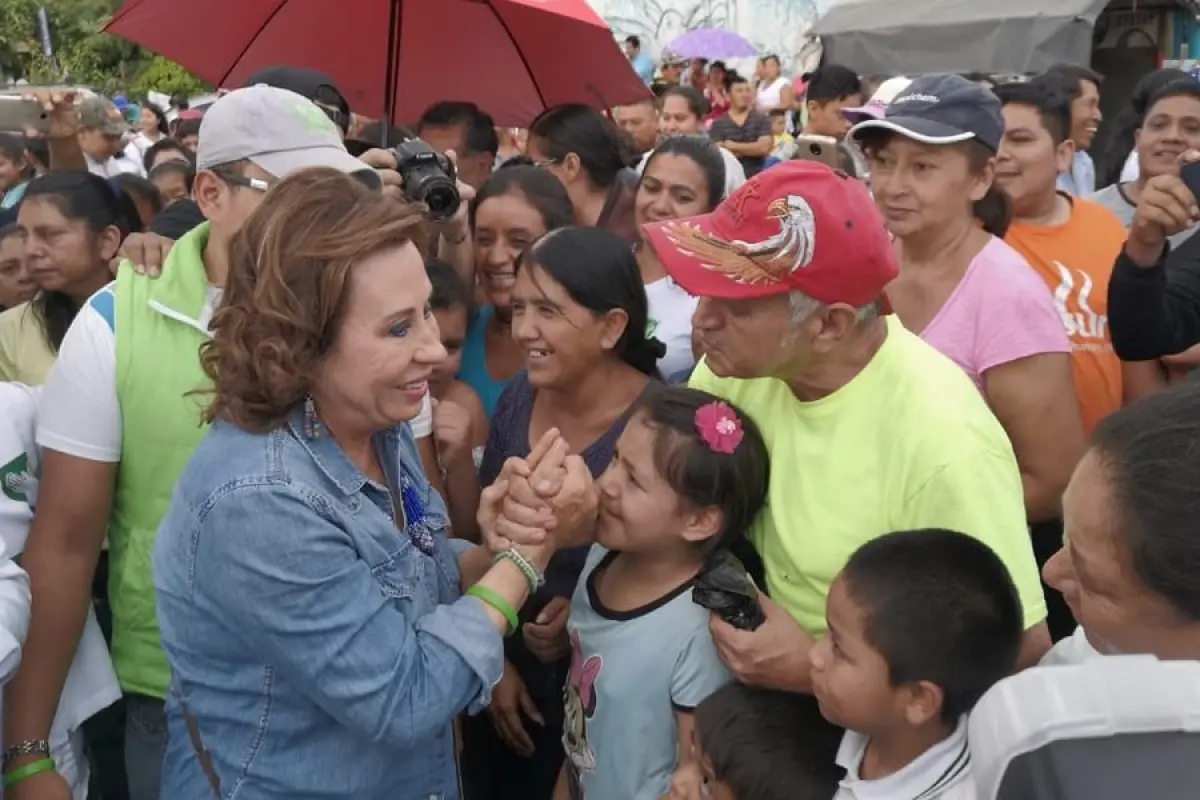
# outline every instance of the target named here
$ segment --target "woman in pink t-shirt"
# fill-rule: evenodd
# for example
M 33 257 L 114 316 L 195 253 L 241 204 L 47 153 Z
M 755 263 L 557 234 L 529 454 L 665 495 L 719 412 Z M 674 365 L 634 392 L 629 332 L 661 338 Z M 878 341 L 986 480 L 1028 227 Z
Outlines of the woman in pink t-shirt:
M 957 76 L 936 74 L 917 80 L 889 106 L 883 119 L 864 121 L 850 130 L 869 160 L 872 191 L 896 242 L 902 273 L 887 289 L 889 303 L 904 325 L 958 364 L 977 385 L 1010 437 L 1023 477 L 1027 515 L 1031 524 L 1060 517 L 1060 497 L 1084 448 L 1085 440 L 1070 358 L 1071 347 L 1049 289 L 1021 256 L 1001 240 L 1012 216 L 1008 198 L 993 183 L 996 155 L 1004 129 L 999 101 L 992 94 Z

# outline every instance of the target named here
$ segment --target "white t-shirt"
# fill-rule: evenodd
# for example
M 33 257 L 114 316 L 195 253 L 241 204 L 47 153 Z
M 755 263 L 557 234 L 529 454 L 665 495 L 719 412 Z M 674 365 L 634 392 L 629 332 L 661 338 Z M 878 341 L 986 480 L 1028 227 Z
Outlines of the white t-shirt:
M 106 178 L 113 178 L 126 173 L 145 177 L 146 173 L 143 164 L 143 157 L 141 152 L 134 143 L 130 142 L 124 148 L 121 157 L 113 157 L 100 162 L 85 153 L 85 157 L 88 171 L 98 176 Z
M 1119 179 L 1119 183 L 1129 183 L 1137 180 L 1140 175 L 1140 163 L 1136 147 L 1128 156 L 1123 166 Z
M 698 298 L 691 296 L 668 276 L 645 285 L 649 314 L 649 334 L 663 343 L 667 349 L 665 356 L 658 362 L 659 370 L 665 380 L 690 368 L 696 363 L 692 348 L 692 317 L 698 304 Z
M 789 85 L 789 80 L 781 76 L 770 83 L 759 87 L 756 93 L 756 102 L 759 110 L 765 113 L 780 106 L 782 89 Z
M 725 178 L 724 195 L 721 199 L 729 196 L 746 182 L 746 178 L 744 168 L 739 160 L 727 149 L 719 147 L 725 166 Z M 646 153 L 636 168 L 640 176 L 652 153 Z
M 123 425 L 117 387 L 116 363 L 114 282 L 91 297 L 73 321 L 59 349 L 58 358 L 43 389 L 37 439 L 38 445 L 86 460 L 115 463 L 121 460 Z M 223 293 L 219 287 L 209 285 L 205 303 L 196 321 L 203 326 L 208 325 Z M 414 436 L 428 436 L 432 431 L 432 409 L 427 397 L 420 415 L 413 423 Z
M 23 551 L 36 505 L 41 458 L 33 438 L 38 419 L 38 390 L 15 383 L 0 383 L 0 496 L 0 650 L 24 640 L 28 622 L 28 588 L 23 589 L 26 599 L 23 620 L 13 616 L 20 608 L 14 606 L 24 573 L 9 559 Z M 70 734 L 85 721 L 120 698 L 121 692 L 102 633 L 91 607 L 65 683 L 51 731 L 51 741 L 57 751 L 64 746 Z M 0 676 L 0 683 L 12 676 L 7 668 Z
M 970 778 L 970 754 L 967 737 L 967 717 L 963 716 L 953 733 L 894 774 L 877 780 L 864 780 L 859 777 L 861 764 L 869 741 L 868 737 L 850 730 L 845 733 L 836 758 L 836 763 L 847 771 L 833 800 L 947 800 L 976 800 L 977 794 Z

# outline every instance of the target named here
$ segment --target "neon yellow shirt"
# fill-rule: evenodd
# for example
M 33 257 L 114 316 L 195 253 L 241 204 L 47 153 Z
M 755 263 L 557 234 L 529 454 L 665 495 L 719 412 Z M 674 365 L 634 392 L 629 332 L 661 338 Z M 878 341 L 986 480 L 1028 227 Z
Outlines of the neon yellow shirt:
M 971 535 L 993 548 L 1008 567 L 1021 596 L 1027 629 L 1046 618 L 1046 605 L 1026 523 L 1022 482 L 1010 441 L 972 382 L 959 367 L 888 316 L 888 339 L 867 367 L 840 391 L 814 402 L 800 402 L 784 382 L 774 379 L 742 380 L 716 377 L 702 360 L 689 383 L 737 404 L 759 425 L 769 447 L 772 474 L 767 506 L 751 528 L 751 538 L 764 559 L 769 594 L 792 614 L 806 631 L 818 638 L 826 632 L 825 599 L 832 581 L 859 545 L 887 532 L 940 527 Z

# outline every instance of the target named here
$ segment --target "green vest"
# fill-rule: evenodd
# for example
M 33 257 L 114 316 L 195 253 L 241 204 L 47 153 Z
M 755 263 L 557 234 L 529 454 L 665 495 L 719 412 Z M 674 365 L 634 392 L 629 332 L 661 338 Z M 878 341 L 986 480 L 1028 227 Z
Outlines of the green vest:
M 109 526 L 110 558 L 109 595 L 113 618 L 112 660 L 123 691 L 164 699 L 171 675 L 161 644 L 157 622 L 152 557 L 157 529 L 171 502 L 173 489 L 192 453 L 208 430 L 201 417 L 207 397 L 189 394 L 210 385 L 199 363 L 198 349 L 210 336 L 197 320 L 205 304 L 208 284 L 202 256 L 210 231 L 206 223 L 183 236 L 171 250 L 159 279 L 138 275 L 126 261 L 119 270 L 115 288 L 115 333 L 117 390 L 123 422 L 122 450 Z

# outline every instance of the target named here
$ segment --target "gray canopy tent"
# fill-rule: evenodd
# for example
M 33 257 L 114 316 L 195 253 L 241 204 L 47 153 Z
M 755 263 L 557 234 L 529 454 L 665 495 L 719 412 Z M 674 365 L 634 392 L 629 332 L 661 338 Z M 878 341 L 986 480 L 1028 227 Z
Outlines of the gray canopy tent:
M 821 36 L 827 60 L 853 68 L 861 73 L 908 74 L 975 71 L 1016 74 L 1040 71 L 1057 62 L 1089 63 L 1093 26 L 1108 0 L 903 0 L 850 0 L 836 5 L 816 22 L 813 32 Z

